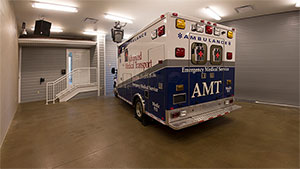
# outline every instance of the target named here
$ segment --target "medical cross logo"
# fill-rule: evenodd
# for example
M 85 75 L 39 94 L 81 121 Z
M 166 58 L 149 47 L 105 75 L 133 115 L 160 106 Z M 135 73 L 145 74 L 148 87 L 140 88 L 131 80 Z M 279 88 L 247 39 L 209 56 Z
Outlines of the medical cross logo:
M 181 39 L 183 35 L 181 34 L 183 33 L 179 33 L 178 36 L 179 39 Z

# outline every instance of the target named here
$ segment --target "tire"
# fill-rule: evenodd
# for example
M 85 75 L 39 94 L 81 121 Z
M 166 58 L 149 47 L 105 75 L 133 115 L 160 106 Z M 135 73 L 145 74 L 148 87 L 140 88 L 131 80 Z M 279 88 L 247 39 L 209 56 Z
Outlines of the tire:
M 141 101 L 139 100 L 138 99 L 135 103 L 135 107 L 134 105 L 135 111 L 135 116 L 145 127 L 148 123 L 148 119 L 147 116 L 144 112 L 143 106 Z
M 115 88 L 114 91 L 114 95 L 117 99 L 118 98 L 118 94 Z

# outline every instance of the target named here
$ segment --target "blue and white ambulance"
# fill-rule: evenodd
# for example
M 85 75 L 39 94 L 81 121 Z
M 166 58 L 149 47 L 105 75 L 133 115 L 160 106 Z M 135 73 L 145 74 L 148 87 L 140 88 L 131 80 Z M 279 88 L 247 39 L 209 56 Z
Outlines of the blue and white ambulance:
M 177 130 L 201 123 L 208 120 L 227 114 L 241 107 L 234 104 L 235 64 L 236 51 L 235 47 L 236 37 L 236 30 L 233 28 L 214 23 L 208 21 L 181 15 L 177 13 L 166 13 L 133 36 L 129 39 L 118 46 L 118 68 L 115 89 L 115 96 L 134 106 L 136 118 L 143 122 L 148 116 L 165 125 Z

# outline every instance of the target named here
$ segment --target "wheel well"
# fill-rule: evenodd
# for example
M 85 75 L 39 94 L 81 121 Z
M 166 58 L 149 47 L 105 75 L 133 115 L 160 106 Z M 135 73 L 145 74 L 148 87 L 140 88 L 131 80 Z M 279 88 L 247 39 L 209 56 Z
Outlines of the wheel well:
M 134 96 L 133 100 L 132 104 L 133 102 L 133 106 L 135 106 L 135 103 L 140 100 L 139 96 L 137 95 L 135 96 Z

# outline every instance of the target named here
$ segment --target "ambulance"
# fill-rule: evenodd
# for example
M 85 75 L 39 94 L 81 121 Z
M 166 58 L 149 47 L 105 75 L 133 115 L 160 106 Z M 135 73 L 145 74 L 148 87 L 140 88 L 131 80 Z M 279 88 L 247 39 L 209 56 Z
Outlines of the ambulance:
M 157 19 L 127 40 L 118 45 L 118 68 L 116 72 L 116 79 L 114 91 L 116 96 L 134 107 L 136 118 L 144 124 L 149 116 L 162 124 L 178 130 L 210 120 L 227 114 L 241 107 L 234 103 L 235 75 L 236 41 L 236 29 L 208 21 L 196 18 L 184 16 L 177 13 L 167 13 L 162 15 Z

